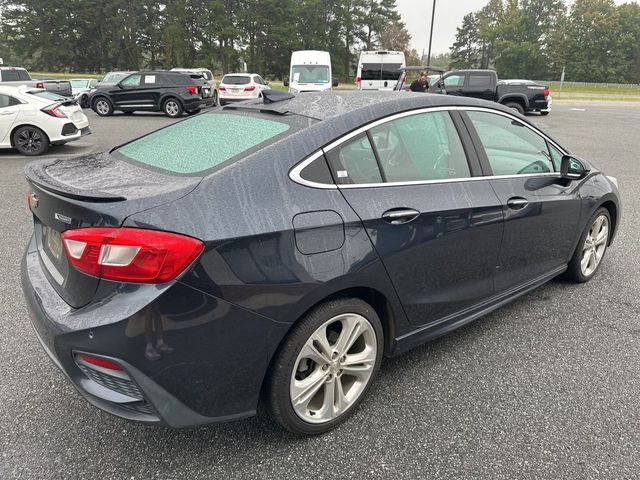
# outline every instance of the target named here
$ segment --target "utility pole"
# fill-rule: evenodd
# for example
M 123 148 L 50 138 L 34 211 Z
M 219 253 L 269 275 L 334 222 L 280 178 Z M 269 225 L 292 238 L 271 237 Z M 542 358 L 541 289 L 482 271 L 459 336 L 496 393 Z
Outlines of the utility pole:
M 430 34 L 428 50 L 427 63 L 427 65 L 430 65 L 431 56 L 432 44 L 432 40 L 434 24 L 435 12 L 436 4 L 436 0 L 433 0 L 433 4 L 431 21 Z

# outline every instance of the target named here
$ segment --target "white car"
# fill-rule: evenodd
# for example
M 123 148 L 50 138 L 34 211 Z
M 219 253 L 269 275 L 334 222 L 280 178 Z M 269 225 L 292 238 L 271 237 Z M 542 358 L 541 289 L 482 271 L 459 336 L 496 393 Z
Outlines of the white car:
M 66 98 L 44 90 L 26 86 L 0 86 L 0 148 L 14 148 L 24 155 L 42 155 L 51 145 L 59 145 L 76 140 L 90 132 L 88 120 L 81 108 L 74 99 Z
M 218 88 L 219 94 L 219 102 L 221 106 L 227 103 L 253 99 L 261 97 L 262 91 L 270 88 L 259 74 L 228 74 L 223 77 Z
M 72 94 L 82 108 L 88 108 L 89 106 L 88 100 L 90 94 L 96 87 L 98 81 L 94 79 L 71 79 L 70 81 L 72 90 Z

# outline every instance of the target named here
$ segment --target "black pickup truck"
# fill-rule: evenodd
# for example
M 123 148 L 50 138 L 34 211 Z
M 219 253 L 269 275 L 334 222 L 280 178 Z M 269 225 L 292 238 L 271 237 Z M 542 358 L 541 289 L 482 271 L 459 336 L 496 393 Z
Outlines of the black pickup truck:
M 61 96 L 72 97 L 72 90 L 70 82 L 67 80 L 43 79 L 33 79 L 30 75 L 24 68 L 7 66 L 0 66 L 0 84 L 5 85 L 25 85 L 36 88 L 41 88 Z
M 458 70 L 445 73 L 442 78 L 434 81 L 428 90 L 433 93 L 441 93 L 445 94 L 479 98 L 500 103 L 512 108 L 522 114 L 535 111 L 540 112 L 544 115 L 549 113 L 548 105 L 550 94 L 549 87 L 544 85 L 530 84 L 507 84 L 499 83 L 496 72 L 492 70 Z

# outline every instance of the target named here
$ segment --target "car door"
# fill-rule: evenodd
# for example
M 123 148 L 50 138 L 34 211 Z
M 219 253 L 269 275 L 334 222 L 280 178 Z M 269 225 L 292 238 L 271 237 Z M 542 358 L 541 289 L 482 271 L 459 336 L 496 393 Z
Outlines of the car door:
M 493 275 L 502 234 L 501 205 L 489 182 L 480 176 L 479 164 L 472 148 L 464 147 L 459 132 L 468 146 L 469 140 L 456 112 L 422 110 L 397 115 L 324 149 L 335 179 L 345 198 L 359 216 L 396 289 L 411 322 L 419 326 L 444 319 L 493 295 Z
M 472 73 L 467 75 L 465 87 L 465 96 L 487 100 L 491 101 L 495 99 L 495 90 L 492 84 L 492 78 L 491 74 L 482 72 Z
M 16 99 L 8 95 L 0 94 L 0 144 L 5 144 L 9 145 L 11 140 L 10 135 L 11 129 L 20 111 L 20 102 Z
M 132 74 L 120 81 L 113 89 L 111 95 L 115 107 L 120 109 L 125 108 L 136 108 L 148 106 L 148 102 L 143 102 L 141 91 L 141 86 L 142 74 Z
M 465 79 L 465 75 L 461 73 L 454 73 L 448 75 L 443 78 L 444 88 L 446 94 L 451 95 L 462 96 Z
M 562 180 L 559 173 L 561 153 L 557 146 L 532 127 L 508 113 L 478 109 L 462 112 L 471 134 L 477 143 L 480 160 L 493 188 L 500 199 L 504 213 L 504 235 L 495 280 L 496 288 L 498 292 L 529 282 L 567 264 L 573 251 L 581 210 L 579 191 L 575 186 Z

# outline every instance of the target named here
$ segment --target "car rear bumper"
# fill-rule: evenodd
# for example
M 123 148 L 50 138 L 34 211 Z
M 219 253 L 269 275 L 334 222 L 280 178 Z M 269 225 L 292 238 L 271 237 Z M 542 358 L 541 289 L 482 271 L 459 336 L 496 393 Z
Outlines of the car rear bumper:
M 34 330 L 44 349 L 54 363 L 88 402 L 109 413 L 126 419 L 180 428 L 241 418 L 255 414 L 263 379 L 266 373 L 271 350 L 267 346 L 267 338 L 281 337 L 288 327 L 251 313 L 179 283 L 162 286 L 129 286 L 122 292 L 80 309 L 74 309 L 64 302 L 49 283 L 43 271 L 33 238 L 22 261 L 22 286 Z M 120 365 L 125 375 L 124 379 L 115 379 L 87 369 L 78 359 L 80 353 L 107 359 Z M 149 356 L 149 345 L 159 345 L 158 338 L 170 348 Z M 149 321 L 148 312 L 158 312 L 158 317 Z M 123 295 L 132 297 L 117 300 Z

